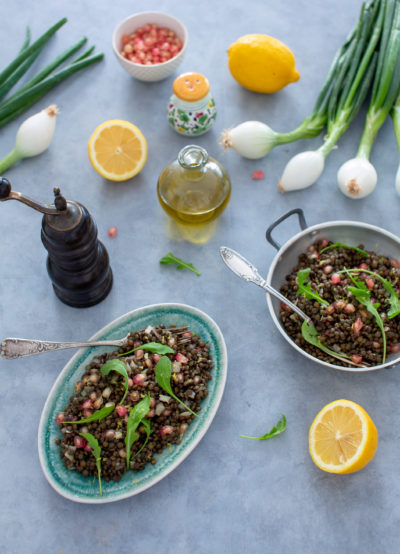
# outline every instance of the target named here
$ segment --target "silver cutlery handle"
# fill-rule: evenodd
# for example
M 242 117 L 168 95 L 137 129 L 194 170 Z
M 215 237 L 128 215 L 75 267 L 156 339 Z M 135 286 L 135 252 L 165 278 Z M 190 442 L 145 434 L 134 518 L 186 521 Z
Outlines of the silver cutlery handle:
M 288 306 L 303 319 L 310 324 L 312 323 L 311 319 L 299 308 L 278 291 L 269 285 L 260 275 L 255 267 L 246 259 L 237 252 L 228 247 L 222 246 L 220 249 L 220 253 L 223 260 L 230 270 L 246 282 L 251 282 L 259 286 Z
M 58 342 L 34 340 L 15 338 L 5 338 L 2 342 L 0 348 L 0 354 L 3 358 L 10 359 L 14 359 L 34 355 L 56 350 L 89 346 L 121 346 L 123 341 L 119 340 L 111 341 L 81 342 Z

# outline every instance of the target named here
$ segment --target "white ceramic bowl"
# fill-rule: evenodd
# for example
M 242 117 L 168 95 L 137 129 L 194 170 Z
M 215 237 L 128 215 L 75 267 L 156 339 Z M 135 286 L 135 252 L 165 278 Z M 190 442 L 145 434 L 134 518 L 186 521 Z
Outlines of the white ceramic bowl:
M 177 18 L 161 12 L 149 12 L 136 13 L 130 16 L 117 25 L 114 31 L 112 39 L 112 44 L 114 52 L 121 66 L 132 76 L 143 81 L 156 81 L 161 80 L 169 76 L 175 71 L 182 61 L 187 47 L 188 39 L 188 33 L 186 28 Z M 122 36 L 125 34 L 130 34 L 138 28 L 149 23 L 154 23 L 161 27 L 166 27 L 172 30 L 181 39 L 183 46 L 181 50 L 176 56 L 165 62 L 157 64 L 147 65 L 137 64 L 124 58 L 120 53 L 122 46 Z

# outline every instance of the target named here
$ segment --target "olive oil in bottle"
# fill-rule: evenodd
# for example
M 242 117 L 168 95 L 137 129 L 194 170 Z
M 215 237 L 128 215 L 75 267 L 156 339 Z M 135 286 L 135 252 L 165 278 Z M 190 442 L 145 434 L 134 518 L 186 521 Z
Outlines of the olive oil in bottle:
M 157 191 L 159 200 L 164 210 L 175 220 L 180 224 L 191 226 L 206 224 L 217 218 L 225 208 L 230 198 L 231 186 L 230 180 L 225 170 L 219 162 L 209 157 L 207 151 L 196 145 L 188 145 L 179 152 L 178 158 L 169 164 L 162 172 L 158 180 Z

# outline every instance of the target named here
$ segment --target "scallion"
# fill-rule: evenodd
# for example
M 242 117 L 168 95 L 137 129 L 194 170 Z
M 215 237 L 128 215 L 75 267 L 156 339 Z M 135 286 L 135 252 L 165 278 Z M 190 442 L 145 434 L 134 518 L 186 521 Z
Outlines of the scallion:
M 387 0 L 384 4 L 384 17 L 377 63 L 370 102 L 365 121 L 363 132 L 356 157 L 345 162 L 338 171 L 338 185 L 341 191 L 347 196 L 354 199 L 362 198 L 370 194 L 375 188 L 377 181 L 377 172 L 369 160 L 372 147 L 377 134 L 392 108 L 400 87 L 400 64 L 398 60 L 400 51 L 400 2 L 393 0 Z
M 375 71 L 377 59 L 376 47 L 382 33 L 384 13 L 385 0 L 381 0 L 362 7 L 360 16 L 354 39 L 350 44 L 340 59 L 328 103 L 327 132 L 321 147 L 314 151 L 306 151 L 293 157 L 286 166 L 279 183 L 279 189 L 283 192 L 305 188 L 313 184 L 321 174 L 324 168 L 325 160 L 340 138 L 347 129 L 359 110 L 369 90 Z

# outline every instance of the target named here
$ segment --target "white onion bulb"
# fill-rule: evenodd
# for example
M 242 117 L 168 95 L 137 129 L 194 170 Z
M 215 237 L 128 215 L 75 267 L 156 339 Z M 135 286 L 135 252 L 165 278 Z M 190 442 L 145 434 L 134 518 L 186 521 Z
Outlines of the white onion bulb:
M 324 167 L 324 157 L 322 153 L 318 151 L 306 151 L 296 155 L 290 159 L 285 168 L 279 182 L 278 187 L 281 192 L 285 192 L 298 190 L 306 188 L 312 185 L 319 178 L 323 171 Z
M 339 169 L 337 174 L 337 178 L 339 189 L 348 197 L 354 199 L 360 199 L 365 197 L 372 193 L 376 186 L 378 177 L 375 168 L 367 159 L 356 157 L 345 162 Z

